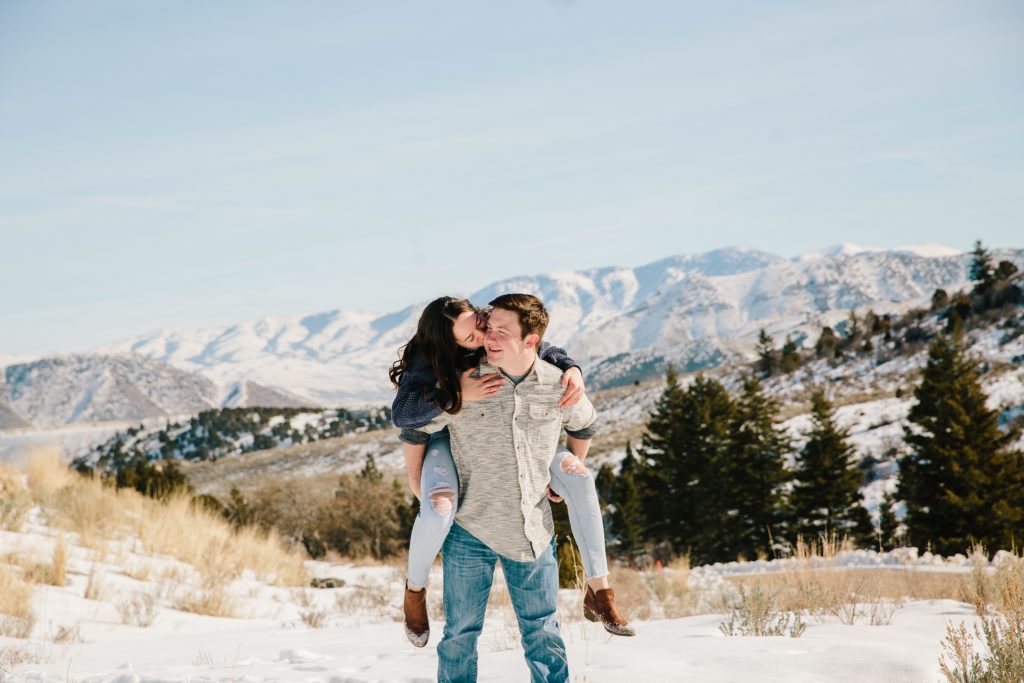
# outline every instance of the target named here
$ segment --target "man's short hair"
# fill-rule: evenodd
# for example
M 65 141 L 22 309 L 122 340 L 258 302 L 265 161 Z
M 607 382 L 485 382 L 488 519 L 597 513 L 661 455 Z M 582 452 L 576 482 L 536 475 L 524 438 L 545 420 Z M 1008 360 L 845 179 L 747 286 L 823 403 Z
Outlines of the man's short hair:
M 519 293 L 500 295 L 490 302 L 489 306 L 511 311 L 517 314 L 524 340 L 529 334 L 538 334 L 538 346 L 543 338 L 549 319 L 548 313 L 540 299 L 532 295 Z

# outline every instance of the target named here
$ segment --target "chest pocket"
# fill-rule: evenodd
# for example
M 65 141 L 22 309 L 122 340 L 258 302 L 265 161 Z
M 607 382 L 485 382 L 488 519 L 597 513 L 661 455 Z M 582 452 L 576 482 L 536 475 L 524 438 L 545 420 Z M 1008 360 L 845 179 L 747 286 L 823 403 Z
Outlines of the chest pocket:
M 531 431 L 536 433 L 545 434 L 553 430 L 558 430 L 560 426 L 561 410 L 555 407 L 540 405 L 529 405 L 529 427 Z

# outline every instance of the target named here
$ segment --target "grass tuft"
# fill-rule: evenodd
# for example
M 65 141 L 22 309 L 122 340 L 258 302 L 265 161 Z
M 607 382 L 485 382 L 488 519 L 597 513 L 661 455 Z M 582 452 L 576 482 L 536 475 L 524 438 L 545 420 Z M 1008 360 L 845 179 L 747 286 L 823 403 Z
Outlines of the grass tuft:
M 29 637 L 35 624 L 36 617 L 31 607 L 32 584 L 11 570 L 5 567 L 0 567 L 0 636 L 23 639 Z

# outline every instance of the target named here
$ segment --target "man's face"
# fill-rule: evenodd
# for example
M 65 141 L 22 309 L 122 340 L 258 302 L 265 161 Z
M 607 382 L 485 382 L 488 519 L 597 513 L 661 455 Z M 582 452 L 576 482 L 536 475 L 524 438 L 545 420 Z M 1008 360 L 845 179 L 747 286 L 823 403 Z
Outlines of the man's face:
M 484 346 L 489 364 L 499 367 L 513 363 L 535 350 L 538 338 L 537 334 L 530 334 L 524 341 L 517 313 L 499 308 L 493 308 L 487 322 Z

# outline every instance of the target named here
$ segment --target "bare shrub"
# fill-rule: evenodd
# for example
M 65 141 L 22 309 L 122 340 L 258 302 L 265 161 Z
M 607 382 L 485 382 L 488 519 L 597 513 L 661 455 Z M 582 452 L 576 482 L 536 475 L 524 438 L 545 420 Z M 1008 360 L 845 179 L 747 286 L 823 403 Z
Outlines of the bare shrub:
M 347 473 L 337 477 L 299 477 L 272 480 L 248 492 L 243 500 L 238 494 L 236 504 L 245 504 L 246 516 L 264 528 L 274 528 L 287 538 L 303 545 L 311 557 L 320 557 L 332 550 L 349 557 L 382 559 L 399 554 L 407 544 L 412 515 L 403 489 L 394 478 L 385 478 L 377 469 L 371 458 L 360 473 Z
M 56 630 L 52 638 L 52 642 L 59 644 L 77 643 L 82 641 L 80 629 L 80 625 L 78 623 L 68 626 L 59 625 Z
M 984 672 L 984 667 L 981 656 L 975 651 L 973 639 L 963 622 L 955 626 L 951 623 L 947 623 L 946 630 L 946 637 L 942 644 L 943 653 L 940 659 L 940 671 L 949 683 L 979 683 L 983 680 Z
M 875 597 L 868 602 L 867 611 L 870 625 L 890 625 L 894 618 L 896 611 L 902 604 L 902 600 L 899 601 L 884 597 Z
M 725 636 L 780 636 L 787 635 L 794 638 L 799 637 L 804 633 L 806 626 L 799 612 L 777 612 L 775 596 L 765 591 L 763 587 L 755 583 L 749 589 L 745 583 L 738 583 L 736 595 L 727 600 L 728 609 L 725 620 L 719 625 L 719 629 Z
M 156 618 L 158 611 L 157 601 L 154 595 L 142 592 L 137 592 L 130 597 L 122 599 L 115 604 L 122 623 L 129 625 L 133 625 L 145 628 L 150 626 Z
M 980 620 L 971 633 L 963 623 L 956 626 L 947 624 L 947 637 L 943 642 L 943 653 L 940 659 L 940 670 L 949 683 L 1015 683 L 1024 680 L 1024 557 L 1008 553 L 1000 553 L 995 571 L 989 574 L 979 561 L 975 564 L 973 581 L 975 610 Z M 976 648 L 976 642 L 984 643 L 984 653 L 980 653 Z
M 353 584 L 347 585 L 335 594 L 335 604 L 340 612 L 347 615 L 356 614 L 388 615 L 397 620 L 401 619 L 401 611 L 397 606 L 392 604 L 391 593 L 394 593 L 389 585 L 374 582 L 365 585 Z M 396 593 L 393 599 L 399 598 Z
M 13 670 L 14 667 L 23 664 L 36 663 L 39 659 L 30 651 L 23 648 L 10 647 L 0 648 L 0 674 L 6 674 Z M 0 676 L 0 680 L 3 680 L 3 676 Z
M 7 568 L 0 567 L 0 635 L 15 638 L 28 638 L 36 621 L 35 613 L 31 610 L 32 585 Z
M 326 625 L 327 617 L 326 611 L 318 606 L 315 601 L 310 595 L 308 591 L 299 591 L 298 596 L 298 601 L 301 608 L 299 612 L 300 618 L 305 625 L 310 628 L 321 628 Z

